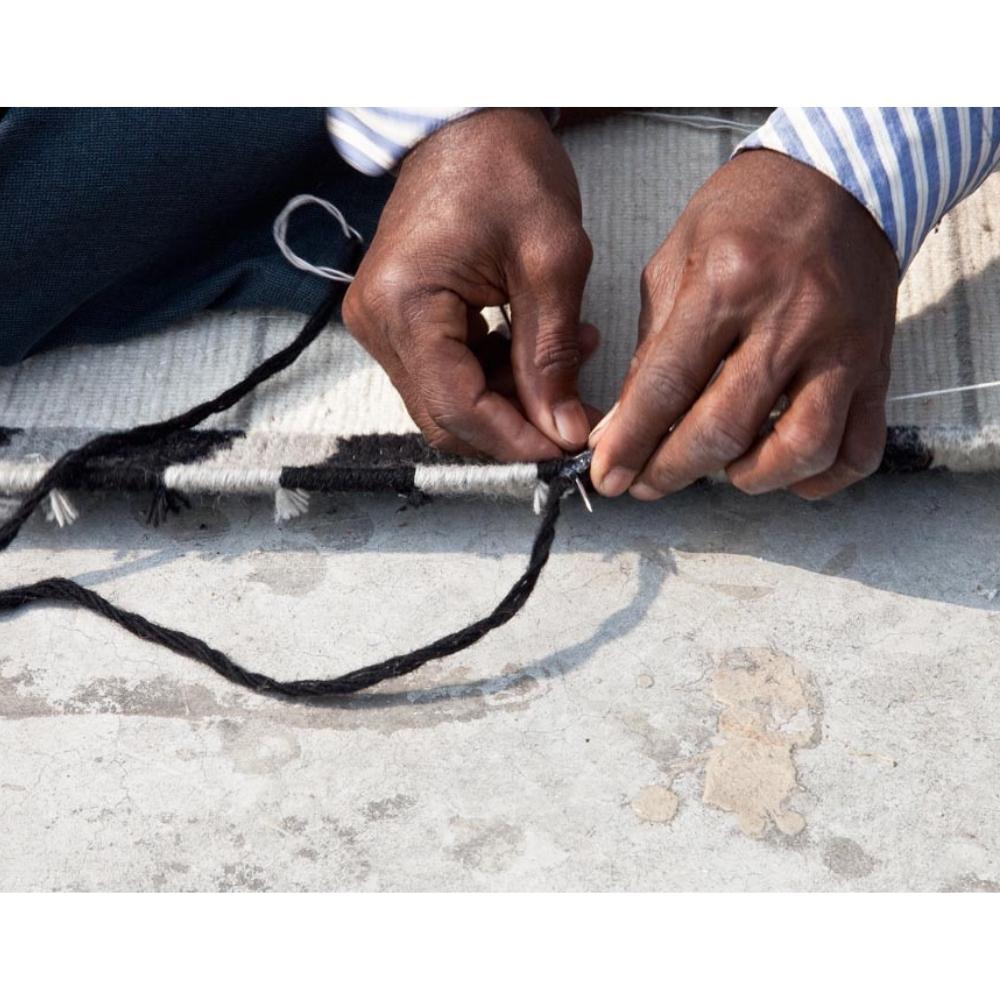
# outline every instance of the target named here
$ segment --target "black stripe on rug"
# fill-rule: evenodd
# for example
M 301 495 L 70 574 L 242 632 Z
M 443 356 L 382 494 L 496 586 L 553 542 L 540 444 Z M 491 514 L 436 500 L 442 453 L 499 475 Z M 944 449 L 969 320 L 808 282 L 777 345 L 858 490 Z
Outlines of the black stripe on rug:
M 152 445 L 130 447 L 126 455 L 110 455 L 90 460 L 84 467 L 69 469 L 63 487 L 71 489 L 98 490 L 134 490 L 156 489 L 162 485 L 163 472 L 168 466 L 194 464 L 228 448 L 231 441 L 245 436 L 242 430 L 181 430 Z

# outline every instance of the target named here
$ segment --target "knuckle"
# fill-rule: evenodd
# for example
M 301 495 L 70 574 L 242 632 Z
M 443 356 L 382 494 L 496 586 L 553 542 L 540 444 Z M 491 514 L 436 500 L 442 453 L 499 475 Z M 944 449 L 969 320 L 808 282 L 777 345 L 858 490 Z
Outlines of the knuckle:
M 642 476 L 636 483 L 647 486 L 658 493 L 668 493 L 682 478 L 682 472 L 674 463 L 661 460 L 657 460 L 646 469 Z
M 819 425 L 806 426 L 799 422 L 783 427 L 780 419 L 775 428 L 775 432 L 780 433 L 784 448 L 795 468 L 806 474 L 822 471 L 830 467 L 836 458 L 839 443 L 832 428 Z
M 576 226 L 568 230 L 550 227 L 541 231 L 536 239 L 528 240 L 521 253 L 522 265 L 526 273 L 555 278 L 575 278 L 587 275 L 593 259 L 592 243 L 583 228 Z
M 751 296 L 760 282 L 761 267 L 767 253 L 761 247 L 757 237 L 737 231 L 729 231 L 711 236 L 700 253 L 689 258 L 689 267 L 700 269 L 706 281 L 715 292 L 724 299 L 742 300 Z
M 639 377 L 636 381 L 636 387 L 643 397 L 644 402 L 658 409 L 671 409 L 694 398 L 702 388 L 700 382 L 691 371 L 676 364 L 664 364 L 651 357 L 639 367 Z
M 540 337 L 536 346 L 533 360 L 536 371 L 543 376 L 560 376 L 577 373 L 582 363 L 582 352 L 576 339 L 549 337 Z
M 359 293 L 362 302 L 369 311 L 391 307 L 400 303 L 406 298 L 407 291 L 412 284 L 412 269 L 407 262 L 394 259 L 381 263 L 361 286 Z
M 716 417 L 703 425 L 697 432 L 695 442 L 700 453 L 720 464 L 724 464 L 744 454 L 753 440 L 753 432 L 729 418 Z
M 871 442 L 863 448 L 854 450 L 850 453 L 842 456 L 841 464 L 847 477 L 850 477 L 850 482 L 855 482 L 865 478 L 877 471 L 881 464 L 884 450 L 884 434 L 880 442 Z

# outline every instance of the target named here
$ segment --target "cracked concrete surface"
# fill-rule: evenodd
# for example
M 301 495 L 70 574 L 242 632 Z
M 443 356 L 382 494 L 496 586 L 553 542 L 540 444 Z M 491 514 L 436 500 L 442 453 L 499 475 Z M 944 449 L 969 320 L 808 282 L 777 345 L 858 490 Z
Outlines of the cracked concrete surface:
M 259 698 L 79 611 L 44 607 L 0 621 L 0 889 L 337 890 L 342 889 L 807 889 L 995 891 L 1000 887 L 1000 666 L 995 651 L 1000 633 L 1000 476 L 919 475 L 870 481 L 836 499 L 811 505 L 784 495 L 750 499 L 724 487 L 696 487 L 663 503 L 599 502 L 593 517 L 569 503 L 549 569 L 522 615 L 472 650 L 342 706 L 318 707 Z M 395 498 L 313 498 L 313 513 L 279 529 L 262 501 L 202 502 L 157 531 L 141 523 L 147 498 L 80 498 L 83 517 L 67 532 L 36 520 L 0 561 L 0 585 L 64 573 L 161 622 L 192 631 L 257 669 L 288 677 L 339 672 L 424 642 L 489 608 L 520 571 L 536 523 L 517 505 L 444 502 L 401 512 Z

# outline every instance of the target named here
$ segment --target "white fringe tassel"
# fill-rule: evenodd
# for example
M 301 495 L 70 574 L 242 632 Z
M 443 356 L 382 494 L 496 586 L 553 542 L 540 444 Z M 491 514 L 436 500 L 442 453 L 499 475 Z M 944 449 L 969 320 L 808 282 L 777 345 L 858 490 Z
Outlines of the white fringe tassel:
M 289 489 L 279 486 L 275 492 L 275 523 L 286 521 L 299 516 L 307 511 L 309 507 L 309 495 L 306 491 L 299 489 Z
M 78 511 L 65 493 L 58 489 L 52 489 L 48 495 L 48 508 L 45 516 L 47 521 L 55 521 L 59 528 L 64 528 L 74 523 L 78 517 Z
M 540 515 L 548 499 L 549 491 L 549 485 L 540 479 L 536 484 L 533 495 L 533 510 L 535 515 Z

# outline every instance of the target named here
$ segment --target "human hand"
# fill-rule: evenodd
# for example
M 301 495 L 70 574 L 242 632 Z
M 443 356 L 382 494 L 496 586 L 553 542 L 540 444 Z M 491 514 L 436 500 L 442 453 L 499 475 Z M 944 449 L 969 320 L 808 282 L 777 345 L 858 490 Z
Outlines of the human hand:
M 577 395 L 576 378 L 583 359 L 596 345 L 596 330 L 580 323 L 580 303 L 593 252 L 582 226 L 579 190 L 571 163 L 540 112 L 520 109 L 493 109 L 453 122 L 423 141 L 406 157 L 372 243 L 344 300 L 345 325 L 386 371 L 429 443 L 443 450 L 485 454 L 507 462 L 547 459 L 584 446 L 592 421 Z M 510 302 L 511 341 L 487 333 L 478 311 Z
M 880 463 L 886 431 L 884 410 L 899 268 L 889 241 L 872 217 L 849 193 L 817 170 L 777 153 L 761 150 L 742 153 L 717 171 L 693 198 L 643 273 L 638 347 L 617 406 L 592 432 L 592 478 L 599 492 L 612 497 L 628 489 L 637 499 L 653 500 L 723 468 L 734 485 L 749 494 L 784 488 L 810 500 L 826 496 L 870 474 Z M 783 395 L 789 404 L 765 437 L 758 433 Z

